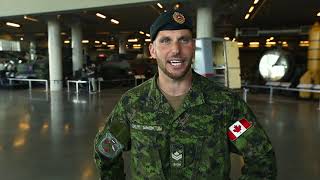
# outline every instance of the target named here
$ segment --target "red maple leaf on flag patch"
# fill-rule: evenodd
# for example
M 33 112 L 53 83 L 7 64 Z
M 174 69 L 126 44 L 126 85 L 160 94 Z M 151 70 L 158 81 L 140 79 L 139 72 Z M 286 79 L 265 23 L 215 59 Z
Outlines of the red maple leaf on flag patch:
M 241 126 L 239 125 L 235 125 L 233 131 L 237 133 L 241 131 Z

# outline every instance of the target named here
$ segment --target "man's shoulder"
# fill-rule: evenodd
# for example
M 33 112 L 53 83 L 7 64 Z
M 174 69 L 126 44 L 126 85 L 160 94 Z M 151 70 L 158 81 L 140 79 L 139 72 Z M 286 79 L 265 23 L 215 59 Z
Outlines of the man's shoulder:
M 226 87 L 213 78 L 210 78 L 204 77 L 198 74 L 195 74 L 195 78 L 197 86 L 200 88 L 206 98 L 207 101 L 227 100 L 233 97 L 234 97 L 234 92 L 230 89 Z
M 140 100 L 144 97 L 148 96 L 148 94 L 151 88 L 152 80 L 153 79 L 150 79 L 146 81 L 135 87 L 130 89 L 126 92 L 123 94 L 121 99 L 127 103 L 131 103 L 140 102 Z

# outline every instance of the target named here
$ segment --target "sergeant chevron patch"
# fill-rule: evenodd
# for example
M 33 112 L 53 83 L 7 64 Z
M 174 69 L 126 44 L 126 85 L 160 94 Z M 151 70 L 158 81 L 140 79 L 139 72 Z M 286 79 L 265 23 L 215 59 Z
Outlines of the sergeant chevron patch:
M 177 144 L 172 144 L 170 147 L 170 161 L 171 167 L 183 167 L 184 165 L 184 149 L 183 145 Z
M 173 159 L 177 161 L 181 159 L 182 159 L 182 154 L 177 151 L 171 155 Z

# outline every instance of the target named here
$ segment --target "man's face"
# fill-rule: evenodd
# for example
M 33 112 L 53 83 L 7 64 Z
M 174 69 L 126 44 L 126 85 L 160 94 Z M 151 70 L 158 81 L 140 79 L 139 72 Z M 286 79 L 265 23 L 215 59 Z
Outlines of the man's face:
M 149 48 L 151 56 L 157 60 L 158 65 L 159 75 L 164 75 L 174 80 L 180 80 L 184 78 L 187 73 L 191 70 L 192 59 L 194 55 L 195 49 L 194 40 L 192 39 L 192 35 L 191 31 L 186 29 L 180 30 L 167 30 L 159 31 L 157 36 L 153 43 L 150 44 Z

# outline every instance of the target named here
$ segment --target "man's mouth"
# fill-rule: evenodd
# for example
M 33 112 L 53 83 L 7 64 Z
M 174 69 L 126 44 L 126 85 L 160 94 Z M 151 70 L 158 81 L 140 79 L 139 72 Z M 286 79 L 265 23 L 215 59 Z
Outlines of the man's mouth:
M 185 62 L 182 60 L 169 60 L 168 62 L 173 66 L 178 67 L 176 66 L 180 66 Z
M 178 66 L 182 64 L 182 61 L 169 61 L 172 66 Z

